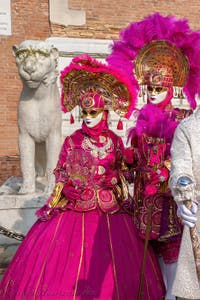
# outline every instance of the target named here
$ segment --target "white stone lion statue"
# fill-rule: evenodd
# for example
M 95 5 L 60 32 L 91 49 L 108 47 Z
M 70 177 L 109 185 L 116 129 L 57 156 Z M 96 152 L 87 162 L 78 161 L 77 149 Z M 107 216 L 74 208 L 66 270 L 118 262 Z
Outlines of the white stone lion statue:
M 19 99 L 18 112 L 19 142 L 19 147 L 21 167 L 23 182 L 18 194 L 27 194 L 36 192 L 35 186 L 36 176 L 46 176 L 46 183 L 45 192 L 49 193 L 52 191 L 55 181 L 53 170 L 55 168 L 61 145 L 61 113 L 58 87 L 57 82 L 58 71 L 57 68 L 59 55 L 58 50 L 44 41 L 34 40 L 24 40 L 19 46 L 13 45 L 13 52 L 15 56 L 19 74 L 23 84 L 22 92 Z

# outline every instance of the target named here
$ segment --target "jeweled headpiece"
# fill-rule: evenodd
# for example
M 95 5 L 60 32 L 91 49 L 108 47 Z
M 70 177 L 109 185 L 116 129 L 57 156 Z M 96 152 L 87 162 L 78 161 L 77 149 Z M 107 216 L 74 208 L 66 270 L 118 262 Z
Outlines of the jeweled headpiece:
M 139 84 L 144 85 L 154 85 L 168 87 L 176 86 L 177 87 L 183 87 L 186 83 L 187 78 L 189 70 L 189 66 L 188 61 L 179 49 L 175 47 L 170 43 L 166 41 L 162 40 L 154 41 L 148 43 L 142 47 L 135 59 L 135 73 Z
M 133 83 L 138 79 L 138 90 L 140 85 L 151 83 L 157 85 L 156 80 L 160 81 L 165 86 L 183 87 L 183 90 L 192 109 L 196 107 L 196 102 L 195 98 L 196 94 L 200 95 L 200 87 L 199 83 L 200 77 L 200 32 L 191 30 L 186 19 L 180 20 L 172 16 L 165 17 L 156 13 L 145 18 L 141 21 L 132 23 L 120 33 L 120 40 L 116 41 L 112 46 L 112 52 L 107 58 L 108 63 L 126 72 L 130 77 Z
M 61 100 L 62 102 L 62 108 L 64 112 L 69 112 L 76 106 L 80 104 L 85 94 L 100 95 L 104 103 L 104 110 L 112 110 L 122 117 L 129 118 L 135 107 L 137 98 L 135 85 L 133 86 L 128 76 L 119 70 L 107 64 L 102 63 L 85 54 L 75 57 L 72 61 L 69 66 L 64 69 L 61 73 L 61 77 L 60 77 L 62 88 Z
M 104 109 L 105 105 L 103 96 L 99 94 L 89 93 L 85 93 L 80 99 L 80 104 L 81 108 L 86 109 L 96 108 L 99 109 Z

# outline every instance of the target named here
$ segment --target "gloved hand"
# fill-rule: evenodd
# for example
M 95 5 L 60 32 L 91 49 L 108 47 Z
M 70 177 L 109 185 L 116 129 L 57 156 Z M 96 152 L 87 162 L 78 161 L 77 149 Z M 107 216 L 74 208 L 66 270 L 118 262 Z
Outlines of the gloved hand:
M 187 200 L 193 200 L 194 198 L 194 190 L 195 186 L 194 182 L 190 178 L 186 176 L 183 176 L 179 178 L 175 188 L 173 191 L 173 194 L 175 201 L 180 202 Z
M 71 185 L 64 185 L 63 190 L 62 188 L 62 192 L 65 196 L 67 200 L 74 201 L 80 199 L 82 191 L 81 189 L 77 188 L 77 189 Z
M 177 216 L 180 217 L 181 217 L 183 224 L 187 225 L 190 228 L 194 227 L 195 224 L 197 220 L 197 215 L 198 205 L 194 202 L 192 202 L 192 205 L 191 210 L 187 208 L 185 204 L 183 203 L 178 203 Z

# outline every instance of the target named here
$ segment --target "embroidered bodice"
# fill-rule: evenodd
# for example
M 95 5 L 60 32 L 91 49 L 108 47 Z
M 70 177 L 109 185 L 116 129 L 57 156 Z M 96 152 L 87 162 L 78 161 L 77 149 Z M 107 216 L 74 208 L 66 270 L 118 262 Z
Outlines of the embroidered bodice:
M 82 189 L 82 195 L 80 200 L 75 202 L 73 209 L 78 210 L 89 210 L 93 209 L 98 205 L 104 211 L 114 211 L 120 209 L 117 203 L 113 192 L 113 188 L 119 180 L 119 176 L 118 173 L 121 167 L 123 153 L 124 149 L 122 139 L 112 132 L 113 131 L 108 130 L 101 135 L 98 142 L 83 133 L 81 129 L 65 139 L 55 171 L 56 182 L 62 182 L 65 184 L 70 181 L 73 186 Z
M 192 112 L 190 111 L 175 109 L 164 112 L 154 106 L 149 104 L 141 110 L 135 127 L 132 131 L 131 139 L 134 152 L 134 166 L 133 170 L 135 175 L 134 180 L 134 217 L 135 223 L 139 230 L 140 235 L 144 238 L 147 224 L 147 217 L 150 205 L 152 205 L 151 220 L 151 231 L 149 237 L 151 239 L 164 239 L 173 238 L 181 234 L 181 226 L 179 221 L 177 220 L 175 203 L 172 197 L 168 183 L 170 168 L 170 162 L 171 158 L 170 153 L 170 149 L 174 132 L 181 119 L 185 117 Z

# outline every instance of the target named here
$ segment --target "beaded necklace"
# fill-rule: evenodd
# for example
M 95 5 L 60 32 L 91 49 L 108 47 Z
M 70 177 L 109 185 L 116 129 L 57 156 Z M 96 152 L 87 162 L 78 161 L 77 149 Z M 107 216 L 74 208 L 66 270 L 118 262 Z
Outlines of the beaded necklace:
M 99 146 L 95 145 L 89 137 L 84 137 L 82 144 L 82 148 L 87 151 L 90 151 L 93 156 L 97 158 L 101 159 L 105 158 L 108 154 L 109 153 L 113 151 L 114 147 L 112 140 L 110 137 L 106 137 L 105 139 L 106 139 L 103 145 L 104 146 Z

